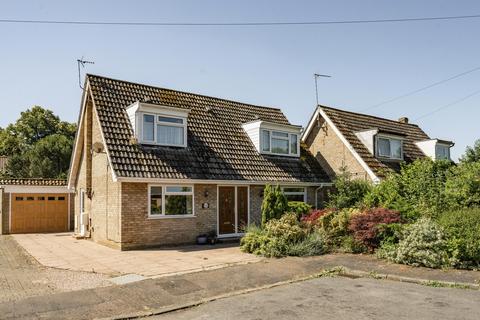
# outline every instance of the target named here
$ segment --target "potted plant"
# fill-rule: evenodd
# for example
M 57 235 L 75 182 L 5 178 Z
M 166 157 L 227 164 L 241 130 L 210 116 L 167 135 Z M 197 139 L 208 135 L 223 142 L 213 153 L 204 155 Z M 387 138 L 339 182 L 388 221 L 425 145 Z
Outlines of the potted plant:
M 216 231 L 210 231 L 207 236 L 207 240 L 209 244 L 213 245 L 217 243 L 217 236 Z
M 196 243 L 199 245 L 204 245 L 208 243 L 208 235 L 206 234 L 200 234 L 202 235 L 198 235 L 196 239 Z

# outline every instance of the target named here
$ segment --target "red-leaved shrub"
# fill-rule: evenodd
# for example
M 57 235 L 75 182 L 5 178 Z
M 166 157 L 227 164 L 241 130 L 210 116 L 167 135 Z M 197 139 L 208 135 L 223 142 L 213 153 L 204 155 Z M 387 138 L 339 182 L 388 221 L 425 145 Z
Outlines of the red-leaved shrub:
M 382 224 L 401 223 L 401 216 L 398 211 L 381 208 L 372 208 L 366 210 L 360 214 L 352 216 L 348 228 L 353 234 L 354 238 L 358 241 L 362 243 L 372 251 L 379 246 L 380 242 L 378 238 L 378 230 L 377 225 Z
M 308 215 L 305 215 L 301 217 L 301 221 L 304 222 L 312 224 L 316 224 L 318 219 L 323 216 L 333 211 L 332 209 L 326 209 L 318 210 L 319 209 L 311 211 Z

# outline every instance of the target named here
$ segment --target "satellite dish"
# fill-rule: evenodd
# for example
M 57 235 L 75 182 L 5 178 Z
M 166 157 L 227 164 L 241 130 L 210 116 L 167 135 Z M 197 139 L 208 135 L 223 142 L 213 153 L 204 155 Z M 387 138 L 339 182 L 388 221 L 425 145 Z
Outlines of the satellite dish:
M 102 153 L 104 149 L 104 145 L 100 142 L 95 142 L 92 147 L 93 151 L 96 153 Z

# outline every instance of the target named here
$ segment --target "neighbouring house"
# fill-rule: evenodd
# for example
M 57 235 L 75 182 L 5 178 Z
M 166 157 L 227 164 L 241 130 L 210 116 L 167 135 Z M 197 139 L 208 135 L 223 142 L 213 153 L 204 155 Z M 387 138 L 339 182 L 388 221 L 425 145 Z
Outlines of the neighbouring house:
M 0 234 L 27 233 L 54 232 L 65 232 L 73 229 L 73 194 L 67 188 L 67 181 L 55 179 L 32 179 L 6 179 L 0 180 Z
M 398 171 L 402 162 L 411 162 L 416 159 L 428 157 L 435 159 L 450 159 L 450 148 L 455 144 L 450 141 L 430 138 L 418 125 L 410 123 L 406 117 L 401 118 L 397 121 L 323 106 L 318 106 L 311 118 L 301 140 L 307 145 L 309 150 L 316 158 L 331 178 L 345 169 L 357 178 L 377 182 L 381 180 L 390 170 Z
M 124 250 L 147 247 L 193 243 L 198 235 L 214 232 L 220 237 L 233 237 L 242 235 L 244 225 L 261 221 L 261 205 L 265 184 L 280 185 L 290 201 L 303 201 L 315 206 L 321 206 L 325 195 L 325 186 L 331 185 L 331 181 L 316 159 L 300 142 L 302 127 L 291 124 L 280 109 L 257 106 L 227 100 L 91 75 L 87 75 L 67 186 L 75 191 L 75 231 L 79 236 L 90 237 L 96 242 Z

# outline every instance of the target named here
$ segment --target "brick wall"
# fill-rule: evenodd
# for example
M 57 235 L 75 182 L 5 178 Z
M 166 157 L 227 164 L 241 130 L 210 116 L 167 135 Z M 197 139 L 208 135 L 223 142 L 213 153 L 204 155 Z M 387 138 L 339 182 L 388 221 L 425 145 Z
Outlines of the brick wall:
M 3 191 L 3 189 L 0 189 L 1 200 L 1 207 L 0 205 L 1 211 L 1 219 L 0 234 L 8 234 L 9 232 L 9 205 L 10 197 L 9 199 L 10 194 Z
M 212 231 L 216 231 L 217 227 L 217 185 L 194 185 L 194 211 L 195 217 L 184 217 L 152 218 L 148 218 L 148 184 L 144 183 L 122 183 L 121 236 L 121 249 L 124 250 L 154 246 L 163 246 L 194 243 L 198 235 Z M 208 209 L 202 209 L 202 203 L 208 203 Z M 208 190 L 208 196 L 205 196 L 205 190 Z
M 356 178 L 371 180 L 367 173 L 356 159 L 351 152 L 340 139 L 329 125 L 321 118 L 320 122 L 313 128 L 306 141 L 310 151 L 316 158 L 331 178 L 334 178 L 336 174 L 340 173 L 342 167 L 346 167 L 349 172 Z
M 261 207 L 263 199 L 263 191 L 265 186 L 261 185 L 251 185 L 250 188 L 250 224 L 254 224 L 259 225 L 261 224 Z

